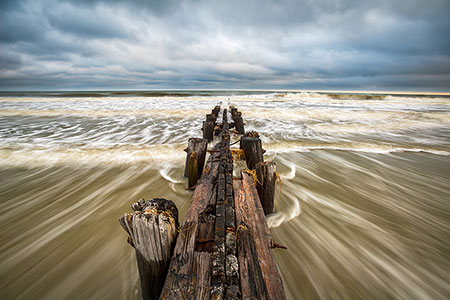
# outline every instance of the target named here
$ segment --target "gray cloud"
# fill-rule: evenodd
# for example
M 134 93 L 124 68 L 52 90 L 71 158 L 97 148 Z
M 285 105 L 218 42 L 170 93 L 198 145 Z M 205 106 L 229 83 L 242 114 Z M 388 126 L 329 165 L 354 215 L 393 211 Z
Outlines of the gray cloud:
M 2 1 L 0 7 L 0 89 L 23 89 L 194 88 L 287 88 L 310 89 L 380 89 L 450 91 L 450 22 L 447 15 L 450 5 L 447 0 L 373 1 L 340 0 L 228 1 L 162 1 L 144 1 L 25 0 L 21 1 Z
M 74 6 L 68 3 L 53 7 L 47 7 L 45 13 L 50 26 L 64 34 L 70 34 L 78 36 L 81 38 L 125 38 L 128 36 L 127 31 L 120 23 L 115 22 L 113 16 L 107 16 L 103 15 L 100 8 L 95 7 L 88 9 L 84 9 Z

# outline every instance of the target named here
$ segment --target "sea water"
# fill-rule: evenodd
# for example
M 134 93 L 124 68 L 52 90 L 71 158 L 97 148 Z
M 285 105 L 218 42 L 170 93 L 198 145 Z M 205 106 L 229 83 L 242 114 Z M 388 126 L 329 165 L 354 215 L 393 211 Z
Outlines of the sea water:
M 201 137 L 201 122 L 218 102 L 225 108 L 232 103 L 242 112 L 246 129 L 259 131 L 266 152 L 264 160 L 275 160 L 281 179 L 276 188 L 274 213 L 267 218 L 275 242 L 287 246 L 288 250 L 274 249 L 273 253 L 282 277 L 288 299 L 450 299 L 450 131 L 450 98 L 443 96 L 220 91 L 173 91 L 169 92 L 70 92 L 1 93 L 0 101 L 0 299 L 140 299 L 140 289 L 134 251 L 126 241 L 127 236 L 118 223 L 118 217 L 130 210 L 130 204 L 142 198 L 165 197 L 178 204 L 181 220 L 189 206 L 192 192 L 185 190 L 188 181 L 183 176 L 186 143 L 189 137 Z

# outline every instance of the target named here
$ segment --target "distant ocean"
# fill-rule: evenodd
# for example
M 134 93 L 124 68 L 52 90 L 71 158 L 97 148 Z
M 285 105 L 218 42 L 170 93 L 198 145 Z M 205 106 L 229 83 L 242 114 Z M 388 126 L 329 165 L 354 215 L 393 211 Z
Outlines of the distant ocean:
M 260 132 L 267 160 L 275 160 L 283 182 L 276 190 L 275 214 L 267 217 L 274 239 L 290 249 L 274 251 L 289 299 L 450 299 L 450 96 L 309 92 L 238 91 L 138 91 L 64 92 L 0 92 L 0 299 L 141 299 L 134 253 L 117 221 L 121 214 L 128 211 L 131 203 L 142 198 L 165 197 L 176 202 L 182 219 L 189 205 L 192 192 L 184 190 L 188 181 L 182 177 L 187 139 L 201 136 L 201 124 L 205 115 L 219 102 L 223 108 L 233 103 L 242 112 L 246 129 Z

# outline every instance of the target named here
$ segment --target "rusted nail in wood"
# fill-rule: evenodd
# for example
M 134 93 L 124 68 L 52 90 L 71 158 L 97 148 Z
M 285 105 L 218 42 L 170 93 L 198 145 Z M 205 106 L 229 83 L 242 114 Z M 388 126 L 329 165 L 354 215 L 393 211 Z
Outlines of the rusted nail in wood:
M 284 249 L 288 249 L 287 247 L 277 243 L 273 240 L 271 240 L 271 244 L 270 246 L 272 249 L 277 248 Z

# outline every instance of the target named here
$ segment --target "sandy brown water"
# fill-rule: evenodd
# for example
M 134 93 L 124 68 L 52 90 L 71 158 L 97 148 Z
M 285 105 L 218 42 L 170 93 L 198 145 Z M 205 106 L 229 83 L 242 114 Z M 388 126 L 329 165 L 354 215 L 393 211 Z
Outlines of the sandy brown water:
M 267 153 L 265 158 L 275 160 L 282 179 L 276 194 L 276 212 L 267 219 L 274 238 L 289 250 L 273 250 L 289 299 L 450 299 L 450 204 L 450 101 L 445 98 L 401 98 L 348 100 L 313 94 L 288 94 L 282 97 L 271 94 L 235 97 L 235 104 L 242 110 L 247 129 L 256 129 L 261 133 Z M 106 98 L 0 98 L 0 288 L 0 299 L 139 299 L 140 293 L 134 253 L 117 221 L 121 214 L 130 210 L 129 205 L 140 198 L 165 197 L 176 202 L 182 219 L 189 205 L 191 192 L 185 190 L 186 180 L 182 177 L 185 143 L 189 137 L 199 136 L 202 116 L 219 101 L 227 102 L 229 95 L 212 97 Z

